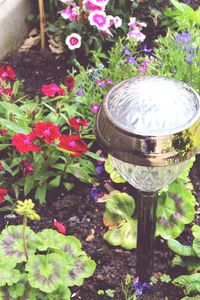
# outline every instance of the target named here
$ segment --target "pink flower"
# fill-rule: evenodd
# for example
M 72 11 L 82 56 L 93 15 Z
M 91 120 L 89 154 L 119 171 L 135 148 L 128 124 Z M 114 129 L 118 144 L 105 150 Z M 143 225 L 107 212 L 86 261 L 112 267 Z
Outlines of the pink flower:
M 79 10 L 80 8 L 78 6 L 74 5 L 75 6 L 71 6 L 71 7 L 61 11 L 61 16 L 65 19 L 67 20 L 68 19 L 71 21 L 77 21 L 78 18 L 80 14 Z
M 81 126 L 86 127 L 90 126 L 89 125 L 89 122 L 87 120 L 79 118 L 69 118 L 68 121 L 69 123 L 74 129 L 79 130 Z
M 1 128 L 0 129 L 0 134 L 5 135 L 9 134 L 8 133 L 8 131 Z
M 85 11 L 89 10 L 90 12 L 93 11 L 98 10 L 96 11 L 100 10 L 104 11 L 105 10 L 105 6 L 106 6 L 109 0 L 99 0 L 101 1 L 93 0 L 83 0 L 83 10 Z
M 137 27 L 139 27 L 139 29 L 142 29 L 142 27 L 146 27 L 147 26 L 146 23 L 142 22 L 138 22 L 135 17 L 131 17 L 130 20 L 130 22 L 128 24 L 130 29 L 134 29 L 133 30 Z
M 95 114 L 98 112 L 99 108 L 99 104 L 95 103 L 93 103 L 91 107 L 91 111 Z
M 70 50 L 74 50 L 74 49 L 82 47 L 81 46 L 81 37 L 80 35 L 76 33 L 72 33 L 71 35 L 67 36 L 65 42 L 69 48 Z
M 3 166 L 1 162 L 0 163 L 0 170 L 3 170 Z
M 32 142 L 36 139 L 36 137 L 34 133 L 32 132 L 28 134 L 19 133 L 13 136 L 12 139 L 12 145 L 16 147 L 16 150 L 22 153 L 33 152 L 38 152 L 40 151 L 40 147 Z
M 96 26 L 99 30 L 103 30 L 104 31 L 108 30 L 110 23 L 109 25 L 109 21 L 106 16 L 105 12 L 101 11 L 96 11 L 98 10 L 91 12 L 88 18 L 88 19 L 90 23 L 90 25 L 92 25 Z
M 146 37 L 140 30 L 139 27 L 136 27 L 135 29 L 129 32 L 128 31 L 127 38 L 130 39 L 131 39 L 136 42 L 143 42 Z
M 41 121 L 36 124 L 35 123 L 34 130 L 35 136 L 42 139 L 42 141 L 43 141 L 49 144 L 54 144 L 55 140 L 60 137 L 59 127 L 56 125 L 50 122 L 45 122 Z
M 66 228 L 63 224 L 59 222 L 55 219 L 54 219 L 53 223 L 56 229 L 61 233 L 65 235 L 66 233 Z
M 0 204 L 4 202 L 5 201 L 5 197 L 8 193 L 8 190 L 5 188 L 0 188 Z
M 143 72 L 146 73 L 148 69 L 148 66 L 149 62 L 148 61 L 144 61 L 142 65 L 138 66 L 138 70 L 139 72 Z
M 0 89 L 0 96 L 2 94 L 7 95 L 11 95 L 13 92 L 13 88 L 12 87 L 10 88 L 4 88 Z
M 60 96 L 65 94 L 65 90 L 59 87 L 57 84 L 53 83 L 52 84 L 46 85 L 42 85 L 42 88 L 41 89 L 44 95 L 50 97 L 55 97 L 57 93 L 58 96 Z
M 59 147 L 63 149 L 65 149 L 72 152 L 70 155 L 76 157 L 82 156 L 84 153 L 88 151 L 88 147 L 86 143 L 81 139 L 79 135 L 73 135 L 65 136 L 67 135 L 62 135 L 60 138 L 60 142 Z
M 103 81 L 99 79 L 96 81 L 97 85 L 98 85 L 102 87 L 106 87 L 108 84 L 112 84 L 113 83 L 111 79 L 105 80 L 107 81 Z
M 32 175 L 34 171 L 34 167 L 33 166 L 28 160 L 24 159 L 22 162 L 23 174 L 24 176 L 31 175 Z
M 13 68 L 9 65 L 5 66 L 0 66 L 0 78 L 3 80 L 11 79 L 14 80 L 16 79 L 15 73 Z
M 117 28 L 121 27 L 122 23 L 122 19 L 118 16 L 116 16 L 113 21 L 114 23 L 115 28 Z

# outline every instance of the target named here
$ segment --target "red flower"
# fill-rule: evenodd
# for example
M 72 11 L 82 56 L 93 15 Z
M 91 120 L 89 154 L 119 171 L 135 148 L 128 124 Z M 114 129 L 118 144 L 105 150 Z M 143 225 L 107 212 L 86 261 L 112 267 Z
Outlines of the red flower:
M 7 95 L 11 95 L 13 92 L 13 88 L 11 87 L 11 88 L 4 89 L 6 88 L 4 88 L 0 89 L 0 95 L 3 94 Z
M 35 140 L 36 137 L 34 133 L 26 134 L 19 133 L 19 134 L 14 135 L 12 138 L 12 145 L 15 146 L 18 151 L 21 152 L 25 153 L 26 152 L 38 152 L 40 151 L 40 147 L 39 146 L 34 144 L 32 141 Z
M 3 166 L 1 162 L 0 163 L 0 170 L 4 169 L 3 168 Z
M 74 77 L 70 76 L 67 76 L 64 81 L 64 83 L 71 91 L 73 89 L 75 85 L 75 81 Z
M 50 97 L 55 97 L 57 93 L 58 96 L 63 95 L 65 94 L 65 90 L 59 87 L 57 84 L 53 83 L 52 84 L 46 85 L 42 85 L 42 89 L 41 89 L 44 95 Z
M 89 123 L 87 120 L 79 118 L 72 118 L 68 119 L 68 120 L 70 124 L 74 129 L 79 130 L 80 126 L 88 127 Z
M 34 171 L 34 167 L 33 166 L 28 160 L 24 159 L 22 162 L 23 172 L 24 176 L 28 175 L 32 175 Z
M 57 139 L 60 135 L 59 131 L 59 127 L 50 122 L 42 122 L 42 121 L 35 124 L 34 131 L 36 136 L 43 139 L 43 141 L 49 144 L 53 144 L 55 139 Z
M 13 68 L 9 65 L 8 66 L 4 67 L 6 66 L 1 66 L 0 69 L 0 78 L 4 80 L 7 80 L 8 78 L 14 80 L 16 79 L 15 73 Z
M 0 134 L 5 135 L 7 135 L 8 131 L 0 128 Z
M 0 188 L 0 203 L 4 202 L 5 201 L 5 197 L 8 193 L 8 190 L 4 188 Z
M 55 219 L 54 219 L 53 223 L 57 230 L 61 233 L 65 235 L 66 233 L 66 227 Z
M 71 154 L 72 156 L 77 157 L 81 156 L 86 152 L 88 151 L 88 147 L 86 143 L 81 139 L 79 135 L 73 135 L 65 136 L 67 135 L 62 135 L 60 138 L 60 143 L 59 147 L 73 152 L 75 153 Z

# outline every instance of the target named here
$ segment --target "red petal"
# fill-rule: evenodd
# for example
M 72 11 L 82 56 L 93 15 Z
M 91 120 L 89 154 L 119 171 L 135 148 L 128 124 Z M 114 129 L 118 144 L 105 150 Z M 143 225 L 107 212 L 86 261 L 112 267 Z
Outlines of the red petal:
M 66 227 L 55 219 L 54 219 L 53 223 L 57 230 L 61 233 L 65 235 L 66 233 Z

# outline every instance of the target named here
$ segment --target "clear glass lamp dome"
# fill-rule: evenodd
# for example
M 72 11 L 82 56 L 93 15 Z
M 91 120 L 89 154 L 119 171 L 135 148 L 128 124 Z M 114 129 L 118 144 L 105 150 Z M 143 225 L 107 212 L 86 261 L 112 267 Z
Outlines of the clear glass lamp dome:
M 114 163 L 120 174 L 132 185 L 141 191 L 150 192 L 154 192 L 159 190 L 174 180 L 185 167 L 189 159 L 199 151 L 200 147 L 200 97 L 193 89 L 183 82 L 171 78 L 152 76 L 145 76 L 132 78 L 122 82 L 111 89 L 104 100 L 97 115 L 95 127 L 95 132 L 98 140 L 104 149 L 112 155 Z

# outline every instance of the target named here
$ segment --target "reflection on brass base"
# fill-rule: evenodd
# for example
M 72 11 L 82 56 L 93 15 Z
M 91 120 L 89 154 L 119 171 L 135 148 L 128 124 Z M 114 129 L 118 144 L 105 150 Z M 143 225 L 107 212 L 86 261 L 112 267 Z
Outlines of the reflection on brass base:
M 153 253 L 154 243 L 156 224 L 156 214 L 157 200 L 158 194 L 155 192 L 139 192 L 138 211 L 137 248 L 136 255 L 136 274 L 139 278 L 140 282 L 145 283 L 143 282 L 148 282 L 152 274 L 153 258 Z

